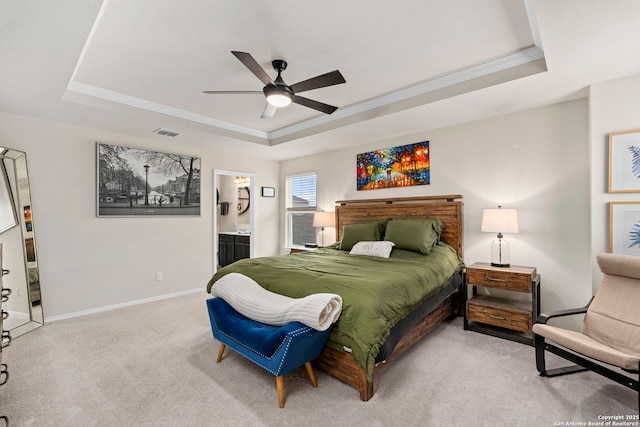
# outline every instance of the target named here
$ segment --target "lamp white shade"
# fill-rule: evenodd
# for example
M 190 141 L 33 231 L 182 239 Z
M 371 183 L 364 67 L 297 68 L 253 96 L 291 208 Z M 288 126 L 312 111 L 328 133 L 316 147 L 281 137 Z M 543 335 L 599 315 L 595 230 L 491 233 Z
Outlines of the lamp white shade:
M 481 231 L 485 232 L 508 233 L 518 233 L 519 231 L 517 213 L 517 209 L 503 209 L 499 208 L 497 209 L 484 209 L 483 213 Z
M 315 212 L 314 214 L 312 226 L 315 227 L 334 227 L 335 223 L 335 216 L 334 212 Z

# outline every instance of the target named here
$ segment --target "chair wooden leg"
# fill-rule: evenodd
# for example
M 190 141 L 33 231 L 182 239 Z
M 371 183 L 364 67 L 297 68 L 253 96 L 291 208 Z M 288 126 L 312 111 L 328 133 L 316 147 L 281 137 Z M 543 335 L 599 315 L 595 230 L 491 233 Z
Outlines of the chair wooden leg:
M 225 344 L 221 344 L 219 350 L 218 357 L 216 362 L 219 363 L 221 362 L 226 345 Z
M 306 362 L 305 365 L 305 367 L 313 387 L 317 387 L 317 383 L 312 367 L 311 362 Z
M 279 403 L 279 407 L 284 409 L 284 389 L 283 376 L 277 376 L 276 379 L 277 391 Z

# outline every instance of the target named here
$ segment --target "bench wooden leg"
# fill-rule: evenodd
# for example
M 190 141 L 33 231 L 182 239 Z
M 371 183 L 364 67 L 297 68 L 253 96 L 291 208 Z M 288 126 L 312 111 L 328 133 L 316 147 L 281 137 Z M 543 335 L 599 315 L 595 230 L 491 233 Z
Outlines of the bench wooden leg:
M 219 350 L 217 361 L 217 363 L 220 363 L 222 359 L 223 354 L 226 347 L 226 345 L 225 344 L 221 344 Z
M 312 367 L 311 362 L 306 362 L 305 365 L 305 367 L 313 387 L 317 387 L 317 383 Z
M 284 389 L 283 376 L 277 376 L 276 379 L 277 391 L 279 403 L 279 407 L 284 409 Z

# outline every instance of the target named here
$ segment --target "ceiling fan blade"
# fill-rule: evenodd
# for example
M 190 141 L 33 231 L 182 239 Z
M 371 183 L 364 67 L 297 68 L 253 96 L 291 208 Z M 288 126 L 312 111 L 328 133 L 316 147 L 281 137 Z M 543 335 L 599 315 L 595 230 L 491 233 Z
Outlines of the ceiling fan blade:
M 266 85 L 271 84 L 275 84 L 269 76 L 264 70 L 250 54 L 245 52 L 232 51 L 231 53 L 235 56 L 255 75 Z
M 260 118 L 272 118 L 275 114 L 276 113 L 278 108 L 277 107 L 272 105 L 272 104 L 267 103 L 267 104 Z
M 297 93 L 319 88 L 330 86 L 338 84 L 347 83 L 342 74 L 337 70 L 331 72 L 308 79 L 297 83 L 290 86 L 290 89 L 295 93 Z
M 203 93 L 208 94 L 260 94 L 264 95 L 262 91 L 215 91 L 212 90 L 208 91 L 203 91 Z
M 300 105 L 320 111 L 327 114 L 331 114 L 339 108 L 337 107 L 326 104 L 300 96 L 294 95 L 292 98 L 292 102 L 296 103 Z

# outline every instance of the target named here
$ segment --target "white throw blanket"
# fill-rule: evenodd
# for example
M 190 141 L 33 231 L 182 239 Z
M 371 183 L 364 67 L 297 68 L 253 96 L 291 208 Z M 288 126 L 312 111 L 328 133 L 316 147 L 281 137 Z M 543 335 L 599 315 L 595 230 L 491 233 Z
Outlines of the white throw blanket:
M 332 323 L 336 322 L 340 315 L 342 307 L 342 299 L 338 294 L 320 293 L 313 294 L 302 298 L 292 298 L 271 292 L 263 288 L 251 278 L 238 273 L 229 273 L 214 283 L 211 289 L 212 295 L 223 299 L 237 311 L 246 317 L 262 323 L 279 326 L 295 321 L 300 322 L 308 326 L 321 331 L 328 329 Z

